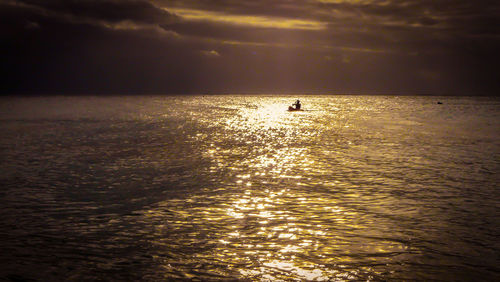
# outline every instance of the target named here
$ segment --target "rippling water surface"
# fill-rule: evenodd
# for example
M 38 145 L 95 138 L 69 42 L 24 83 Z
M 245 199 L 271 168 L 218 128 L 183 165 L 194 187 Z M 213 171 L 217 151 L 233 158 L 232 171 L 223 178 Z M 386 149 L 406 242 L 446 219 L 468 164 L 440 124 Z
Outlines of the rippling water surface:
M 256 280 L 500 280 L 500 102 L 499 98 L 435 97 L 302 96 L 303 112 L 286 112 L 287 107 L 298 97 L 288 96 L 224 96 L 160 97 L 66 97 L 2 98 L 0 102 L 0 263 L 0 280 L 166 280 L 178 278 L 206 280 L 230 279 Z

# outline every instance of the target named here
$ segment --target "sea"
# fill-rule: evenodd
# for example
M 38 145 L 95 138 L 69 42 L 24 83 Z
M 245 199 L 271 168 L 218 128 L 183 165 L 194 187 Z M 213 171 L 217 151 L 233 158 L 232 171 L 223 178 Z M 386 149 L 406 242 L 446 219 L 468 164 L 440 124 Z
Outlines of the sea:
M 279 95 L 113 96 L 49 96 L 0 98 L 0 281 L 15 281 L 362 281 L 500 281 L 500 97 L 324 95 Z M 298 98 L 302 103 L 302 111 L 288 112 L 288 108 Z

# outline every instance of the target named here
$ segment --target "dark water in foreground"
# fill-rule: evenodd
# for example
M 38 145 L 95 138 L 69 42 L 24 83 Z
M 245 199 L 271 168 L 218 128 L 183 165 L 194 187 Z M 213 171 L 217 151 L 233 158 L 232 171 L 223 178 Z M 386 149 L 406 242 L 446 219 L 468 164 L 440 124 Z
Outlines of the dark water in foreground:
M 178 278 L 209 280 L 227 279 L 259 280 L 500 280 L 500 102 L 499 98 L 431 97 L 308 96 L 302 98 L 305 111 L 288 113 L 284 109 L 297 98 L 290 96 L 197 96 L 193 97 L 3 98 L 0 102 L 0 280 L 167 280 Z

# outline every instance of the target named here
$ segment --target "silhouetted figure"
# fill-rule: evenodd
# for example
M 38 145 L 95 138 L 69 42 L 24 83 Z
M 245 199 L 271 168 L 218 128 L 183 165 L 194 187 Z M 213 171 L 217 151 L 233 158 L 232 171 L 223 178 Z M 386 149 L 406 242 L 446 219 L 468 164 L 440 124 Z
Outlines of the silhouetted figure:
M 297 98 L 297 101 L 292 105 L 294 105 L 296 110 L 300 110 L 301 106 L 300 102 Z

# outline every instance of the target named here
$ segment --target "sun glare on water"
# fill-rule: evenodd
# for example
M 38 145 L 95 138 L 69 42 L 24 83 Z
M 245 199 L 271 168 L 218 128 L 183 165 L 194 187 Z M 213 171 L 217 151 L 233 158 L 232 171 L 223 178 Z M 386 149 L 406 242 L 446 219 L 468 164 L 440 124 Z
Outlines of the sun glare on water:
M 376 272 L 370 264 L 370 256 L 363 261 L 367 266 L 345 268 L 354 261 L 350 254 L 382 254 L 398 253 L 406 250 L 403 243 L 383 240 L 373 240 L 355 236 L 354 232 L 365 232 L 372 237 L 374 232 L 367 228 L 378 219 L 361 214 L 355 207 L 361 197 L 370 198 L 370 194 L 363 196 L 356 185 L 336 176 L 339 170 L 349 167 L 356 169 L 358 161 L 340 150 L 348 147 L 348 140 L 340 139 L 338 132 L 345 130 L 344 135 L 354 128 L 355 124 L 348 125 L 341 105 L 329 112 L 304 99 L 303 111 L 289 112 L 287 107 L 298 98 L 292 97 L 274 97 L 230 98 L 222 96 L 209 99 L 196 98 L 189 102 L 196 108 L 203 108 L 200 112 L 193 111 L 191 115 L 201 126 L 192 136 L 191 142 L 197 144 L 205 162 L 209 163 L 207 170 L 200 170 L 212 183 L 201 188 L 199 195 L 189 195 L 185 203 L 169 200 L 160 206 L 159 218 L 165 210 L 182 210 L 182 218 L 176 228 L 181 232 L 188 228 L 193 244 L 207 244 L 212 247 L 196 251 L 196 260 L 204 263 L 223 277 L 233 277 L 257 280 L 312 280 L 317 281 L 363 279 L 367 280 Z M 382 223 L 376 226 L 383 231 L 393 228 Z M 214 259 L 226 267 L 220 268 L 213 265 Z M 178 267 L 186 267 L 185 272 L 190 272 L 189 265 Z M 345 205 L 346 201 L 352 201 L 353 205 Z M 332 164 L 339 164 L 333 171 Z
M 288 112 L 288 106 L 294 99 L 267 99 L 238 108 L 236 112 L 217 121 L 217 126 L 222 133 L 212 140 L 208 156 L 214 164 L 214 173 L 221 168 L 228 168 L 234 176 L 233 180 L 222 189 L 230 191 L 219 204 L 210 208 L 207 215 L 215 222 L 226 222 L 224 230 L 219 230 L 219 241 L 220 247 L 217 251 L 219 258 L 231 265 L 246 265 L 236 269 L 244 277 L 274 280 L 291 278 L 324 281 L 343 272 L 332 270 L 300 258 L 301 253 L 316 253 L 322 247 L 321 238 L 328 235 L 321 224 L 304 222 L 300 214 L 304 212 L 310 213 L 311 220 L 320 222 L 318 215 L 332 212 L 318 205 L 318 201 L 328 201 L 312 197 L 299 191 L 310 179 L 308 175 L 316 165 L 309 148 L 303 145 L 304 141 L 314 137 L 319 132 L 311 129 L 311 116 L 307 111 L 299 112 Z M 336 208 L 334 214 L 328 215 L 342 220 L 341 208 Z M 329 248 L 335 247 L 334 243 Z

